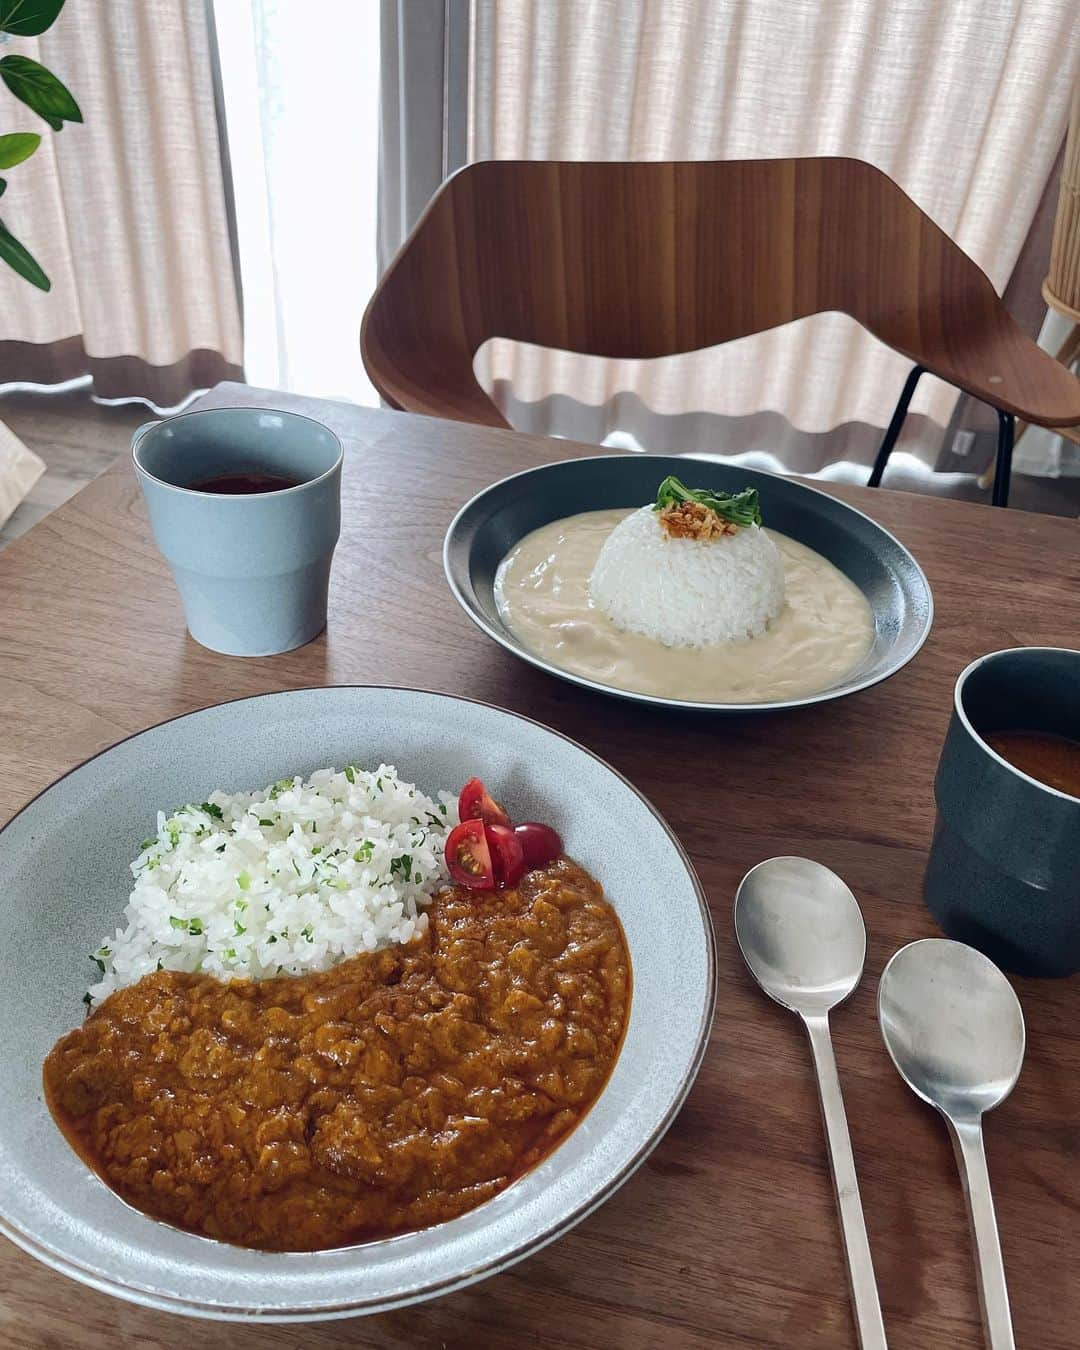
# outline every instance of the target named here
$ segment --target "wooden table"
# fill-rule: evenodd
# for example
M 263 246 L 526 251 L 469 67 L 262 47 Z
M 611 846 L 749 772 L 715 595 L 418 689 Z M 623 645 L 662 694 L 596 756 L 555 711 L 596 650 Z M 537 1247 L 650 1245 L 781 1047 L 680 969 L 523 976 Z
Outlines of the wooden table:
M 496 477 L 583 450 L 576 444 L 221 386 L 206 403 L 270 402 L 320 416 L 346 439 L 343 533 L 335 564 L 328 634 L 302 650 L 267 660 L 238 660 L 211 654 L 190 640 L 126 458 L 0 555 L 0 819 L 81 759 L 140 727 L 226 698 L 305 685 L 386 681 L 476 696 L 541 719 L 596 749 L 651 797 L 688 847 L 711 900 L 719 939 L 719 1006 L 709 1054 L 684 1110 L 647 1165 L 599 1211 L 564 1238 L 505 1274 L 438 1301 L 379 1317 L 305 1327 L 254 1328 L 199 1322 L 140 1310 L 78 1286 L 0 1243 L 0 1343 L 7 1347 L 230 1347 L 491 1347 L 590 1350 L 733 1346 L 850 1347 L 855 1341 L 808 1049 L 797 1024 L 753 987 L 732 940 L 731 902 L 739 878 L 772 853 L 808 854 L 839 871 L 858 894 L 869 928 L 868 972 L 859 992 L 833 1019 L 836 1049 L 891 1346 L 976 1347 L 981 1344 L 973 1267 L 960 1188 L 943 1125 L 901 1085 L 880 1043 L 873 1009 L 878 973 L 898 945 L 935 932 L 919 894 L 932 817 L 931 782 L 957 672 L 978 653 L 1016 644 L 1076 645 L 1080 626 L 1080 527 L 1069 521 L 878 490 L 831 488 L 894 530 L 924 564 L 938 602 L 934 632 L 917 660 L 888 683 L 840 702 L 792 714 L 715 719 L 650 711 L 575 689 L 517 661 L 473 628 L 450 597 L 440 567 L 442 535 L 457 505 Z M 988 1119 L 988 1148 L 1019 1345 L 1051 1350 L 1080 1342 L 1080 983 L 1017 981 L 1029 1031 L 1027 1063 L 1015 1095 Z

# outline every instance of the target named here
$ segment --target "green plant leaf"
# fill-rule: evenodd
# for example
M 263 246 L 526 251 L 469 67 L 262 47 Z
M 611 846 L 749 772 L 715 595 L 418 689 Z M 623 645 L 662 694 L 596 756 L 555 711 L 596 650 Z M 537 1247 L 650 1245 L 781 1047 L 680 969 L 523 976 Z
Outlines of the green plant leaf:
M 39 146 L 41 138 L 37 133 L 14 133 L 0 136 L 0 168 L 11 168 L 29 158 Z
M 36 36 L 47 30 L 56 19 L 66 0 L 0 0 L 0 31 L 20 36 Z
M 60 131 L 65 121 L 82 122 L 83 118 L 77 103 L 65 86 L 41 64 L 22 55 L 12 54 L 0 59 L 0 76 L 12 94 L 45 119 L 55 131 Z
M 40 289 L 47 292 L 51 289 L 51 281 L 29 251 L 16 239 L 0 221 L 0 260 L 5 261 L 20 275 Z

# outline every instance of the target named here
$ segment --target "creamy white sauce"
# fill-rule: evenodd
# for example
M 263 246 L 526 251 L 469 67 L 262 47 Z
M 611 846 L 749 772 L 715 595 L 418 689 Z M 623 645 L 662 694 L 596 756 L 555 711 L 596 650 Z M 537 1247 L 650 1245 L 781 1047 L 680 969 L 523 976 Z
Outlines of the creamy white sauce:
M 496 575 L 495 598 L 502 620 L 523 645 L 552 664 L 595 681 L 629 691 L 694 701 L 749 703 L 779 701 L 825 690 L 853 670 L 864 659 L 874 639 L 874 620 L 868 601 L 853 582 L 817 552 L 775 531 L 768 531 L 784 559 L 786 591 L 785 608 L 760 637 L 693 648 L 670 648 L 648 637 L 619 630 L 591 601 L 587 582 L 606 536 L 629 512 L 624 509 L 587 512 L 548 524 L 526 536 L 503 560 Z

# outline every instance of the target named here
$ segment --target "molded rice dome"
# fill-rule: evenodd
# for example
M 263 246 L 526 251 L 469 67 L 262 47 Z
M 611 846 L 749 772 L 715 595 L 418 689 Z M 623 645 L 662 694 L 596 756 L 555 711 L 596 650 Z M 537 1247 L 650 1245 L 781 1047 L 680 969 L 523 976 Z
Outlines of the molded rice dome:
M 714 538 L 671 537 L 653 506 L 644 506 L 621 521 L 606 539 L 590 577 L 589 587 L 592 600 L 620 629 L 642 634 L 670 647 L 694 647 L 758 636 L 784 607 L 785 591 L 783 557 L 760 525 L 748 525 Z

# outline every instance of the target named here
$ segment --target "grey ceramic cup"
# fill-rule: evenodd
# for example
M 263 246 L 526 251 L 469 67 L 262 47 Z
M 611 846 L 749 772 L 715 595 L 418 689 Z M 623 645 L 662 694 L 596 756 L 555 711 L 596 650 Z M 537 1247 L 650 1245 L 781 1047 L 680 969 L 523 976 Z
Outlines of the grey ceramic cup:
M 312 640 L 326 626 L 327 594 L 332 556 L 340 531 L 340 477 L 343 452 L 338 436 L 321 424 L 294 413 L 256 408 L 225 408 L 196 411 L 139 427 L 133 439 L 132 455 L 158 547 L 170 565 L 192 637 L 206 648 L 233 656 L 263 656 L 291 650 Z M 231 495 L 193 490 L 191 485 L 217 475 L 250 472 L 273 474 L 299 481 L 297 486 L 273 492 Z
M 1064 976 L 1080 971 L 1080 800 L 1046 785 L 1020 771 L 989 747 L 983 736 L 999 730 L 1042 731 L 1080 740 L 1080 651 L 1032 647 L 994 652 L 975 661 L 962 672 L 955 687 L 954 708 L 935 780 L 937 822 L 924 882 L 925 903 L 947 935 L 976 947 L 1003 968 L 1025 975 Z

